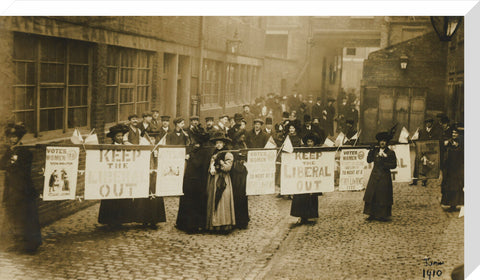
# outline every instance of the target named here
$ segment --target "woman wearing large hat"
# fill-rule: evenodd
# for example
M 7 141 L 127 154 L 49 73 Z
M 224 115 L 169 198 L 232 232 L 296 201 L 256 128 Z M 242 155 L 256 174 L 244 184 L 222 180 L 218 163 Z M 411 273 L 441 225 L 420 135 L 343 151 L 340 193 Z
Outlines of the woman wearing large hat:
M 25 127 L 21 124 L 8 124 L 5 133 L 7 140 L 7 148 L 0 161 L 0 169 L 5 170 L 4 192 L 2 201 L 5 208 L 5 219 L 1 229 L 2 233 L 0 239 L 8 246 L 7 250 L 21 251 L 25 253 L 34 253 L 42 243 L 39 220 L 37 202 L 38 194 L 34 187 L 31 175 L 31 170 L 33 157 L 32 152 L 22 145 L 20 141 L 26 133 Z
M 390 133 L 386 132 L 380 132 L 375 136 L 379 144 L 369 151 L 367 158 L 368 163 L 374 162 L 374 166 L 369 179 L 363 200 L 365 200 L 364 213 L 369 215 L 368 220 L 388 221 L 391 215 L 391 211 L 393 202 L 393 187 L 390 169 L 395 169 L 397 165 L 396 153 L 388 148 L 388 143 L 391 139 Z
M 447 211 L 457 211 L 457 205 L 464 205 L 464 154 L 463 125 L 458 123 L 452 129 L 452 137 L 444 143 L 445 147 L 444 170 L 442 185 L 442 195 L 441 204 L 450 206 Z
M 232 153 L 226 151 L 226 145 L 231 142 L 230 138 L 226 137 L 222 131 L 217 131 L 212 136 L 210 140 L 214 142 L 215 148 L 211 158 L 208 172 L 207 191 L 208 198 L 207 203 L 207 208 L 206 227 L 208 230 L 224 232 L 225 233 L 232 229 L 236 223 L 235 218 L 233 192 L 230 171 L 232 167 L 234 158 Z

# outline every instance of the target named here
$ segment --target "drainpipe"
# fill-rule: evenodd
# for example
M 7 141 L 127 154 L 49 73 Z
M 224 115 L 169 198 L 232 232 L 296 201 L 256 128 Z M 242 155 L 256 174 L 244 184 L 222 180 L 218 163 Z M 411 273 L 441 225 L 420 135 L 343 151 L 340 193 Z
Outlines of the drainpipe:
M 202 16 L 200 18 L 200 24 L 199 45 L 199 63 L 198 82 L 197 91 L 195 96 L 192 96 L 192 107 L 193 115 L 199 115 L 200 111 L 199 109 L 200 107 L 200 92 L 202 92 L 203 80 L 203 67 L 204 45 L 205 22 L 204 24 L 205 18 L 206 17 Z

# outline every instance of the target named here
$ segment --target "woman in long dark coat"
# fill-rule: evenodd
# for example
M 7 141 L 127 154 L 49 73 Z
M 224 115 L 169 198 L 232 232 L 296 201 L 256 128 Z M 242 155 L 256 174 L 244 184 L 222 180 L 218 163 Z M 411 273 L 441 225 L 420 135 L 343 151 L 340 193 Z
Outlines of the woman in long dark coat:
M 308 219 L 313 218 L 318 218 L 318 193 L 306 193 L 304 194 L 297 194 L 293 195 L 292 203 L 291 206 L 290 215 L 296 217 L 300 217 L 300 224 L 305 224 L 309 222 Z M 307 142 L 305 146 L 308 147 L 313 147 L 318 144 L 318 137 L 314 133 L 310 133 L 304 136 L 304 140 Z
M 464 205 L 464 199 L 464 142 L 461 134 L 463 131 L 460 126 L 457 126 L 452 129 L 452 138 L 445 142 L 445 156 L 444 161 L 445 172 L 442 184 L 442 204 L 451 206 L 447 211 L 457 211 L 457 205 Z
M 108 225 L 112 227 L 118 227 L 124 223 L 131 223 L 134 219 L 134 205 L 132 199 L 104 199 L 106 200 L 101 200 L 100 205 L 98 220 L 99 223 Z M 114 145 L 123 145 L 123 135 L 129 131 L 128 125 L 121 124 L 117 124 L 117 125 L 110 127 L 107 137 L 111 138 Z
M 387 132 L 381 132 L 376 135 L 376 139 L 380 145 L 370 150 L 367 157 L 367 163 L 374 162 L 374 166 L 367 185 L 364 197 L 365 204 L 364 209 L 364 213 L 369 215 L 368 220 L 388 221 L 391 215 L 391 211 L 393 202 L 393 187 L 390 169 L 395 169 L 397 165 L 396 153 L 388 148 L 388 142 L 391 138 L 391 135 Z
M 232 169 L 230 173 L 232 181 L 236 226 L 236 228 L 242 229 L 246 229 L 250 220 L 249 216 L 248 207 L 248 198 L 246 194 L 246 180 L 248 172 L 244 164 L 246 158 L 245 151 L 240 151 L 236 157 L 233 163 Z M 245 131 L 246 130 L 242 129 L 234 135 L 233 144 L 233 149 L 236 150 L 246 149 L 247 147 L 245 141 Z
M 207 198 L 207 194 L 206 190 L 207 186 L 207 174 L 210 161 L 210 157 L 213 148 L 205 145 L 208 140 L 209 142 L 209 133 L 206 132 L 199 129 L 189 131 L 197 144 L 193 147 L 186 165 L 183 183 L 183 196 L 180 197 L 179 208 L 176 223 L 176 227 L 181 230 L 191 233 L 197 232 L 205 228 L 206 218 Z
M 12 241 L 13 245 L 6 250 L 22 251 L 26 253 L 34 253 L 42 243 L 40 228 L 37 202 L 38 194 L 34 187 L 31 176 L 31 169 L 33 157 L 32 153 L 25 147 L 21 146 L 20 140 L 25 135 L 26 131 L 25 126 L 16 124 L 18 125 L 8 125 L 5 134 L 9 142 L 7 149 L 1 159 L 0 164 L 0 169 L 5 170 L 5 179 L 3 200 L 2 201 L 5 207 L 5 220 L 2 229 L 2 241 Z

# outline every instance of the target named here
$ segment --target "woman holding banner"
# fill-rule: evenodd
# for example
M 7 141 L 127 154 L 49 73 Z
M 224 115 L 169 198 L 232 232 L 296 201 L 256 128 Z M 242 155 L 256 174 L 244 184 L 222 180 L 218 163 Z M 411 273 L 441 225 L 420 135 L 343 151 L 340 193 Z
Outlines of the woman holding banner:
M 232 153 L 226 151 L 226 144 L 231 141 L 222 131 L 218 131 L 213 134 L 211 139 L 209 139 L 215 143 L 215 149 L 211 157 L 208 174 L 207 191 L 208 198 L 207 203 L 207 213 L 206 226 L 207 230 L 217 231 L 223 233 L 227 233 L 236 225 L 232 184 L 230 175 L 230 171 L 232 167 L 234 158 Z
M 391 210 L 393 202 L 393 187 L 391 173 L 390 169 L 395 169 L 397 165 L 396 153 L 388 148 L 388 142 L 392 137 L 390 133 L 386 132 L 379 132 L 376 136 L 379 145 L 370 150 L 367 157 L 367 163 L 375 162 L 368 182 L 363 200 L 365 201 L 364 209 L 364 213 L 369 215 L 368 220 L 388 221 L 391 215 Z
M 247 175 L 248 171 L 244 164 L 246 159 L 246 155 L 247 151 L 243 150 L 238 153 L 235 157 L 232 168 L 230 173 L 232 182 L 234 201 L 235 218 L 236 222 L 236 228 L 242 229 L 246 229 L 250 220 L 249 218 L 248 205 L 248 197 L 246 194 L 246 185 Z M 247 149 L 247 146 L 245 142 L 245 130 L 241 129 L 236 133 L 234 134 L 233 145 L 233 149 L 238 150 Z
M 445 161 L 444 168 L 445 172 L 442 184 L 442 205 L 449 205 L 448 211 L 457 211 L 457 205 L 464 205 L 464 153 L 463 126 L 458 124 L 452 129 L 452 136 L 449 140 L 445 141 Z
M 31 176 L 31 171 L 33 156 L 31 152 L 25 147 L 21 146 L 21 138 L 25 135 L 26 131 L 25 127 L 21 124 L 9 124 L 5 132 L 8 143 L 8 147 L 0 161 L 0 169 L 5 170 L 4 192 L 2 201 L 5 208 L 5 221 L 1 228 L 2 232 L 1 240 L 6 244 L 13 243 L 7 250 L 16 251 L 21 251 L 25 253 L 34 253 L 42 243 L 39 220 L 37 202 L 38 194 L 34 187 Z
M 306 224 L 309 222 L 308 219 L 313 218 L 318 218 L 318 193 L 306 193 L 304 194 L 299 194 L 293 195 L 292 203 L 291 206 L 290 215 L 296 217 L 300 217 L 299 224 Z M 312 132 L 304 136 L 304 140 L 307 142 L 306 147 L 313 147 L 318 145 L 318 138 L 315 133 Z

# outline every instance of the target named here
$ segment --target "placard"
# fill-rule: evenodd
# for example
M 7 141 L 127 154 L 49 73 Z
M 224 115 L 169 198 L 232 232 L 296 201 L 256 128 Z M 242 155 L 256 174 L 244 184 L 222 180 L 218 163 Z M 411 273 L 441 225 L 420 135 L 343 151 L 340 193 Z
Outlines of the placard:
M 340 151 L 340 164 L 339 187 L 339 191 L 353 191 L 360 190 L 364 189 L 366 185 L 364 173 L 366 169 L 367 161 L 368 149 L 349 149 L 345 148 Z
M 156 196 L 179 196 L 183 195 L 183 182 L 185 166 L 185 148 L 161 148 L 158 150 L 157 169 L 156 192 Z
M 277 150 L 253 150 L 248 152 L 246 166 L 248 171 L 246 183 L 246 195 L 256 195 L 275 194 L 275 181 L 276 159 Z
M 335 155 L 335 151 L 320 152 L 322 151 L 298 151 L 291 153 L 282 153 L 281 174 L 281 194 L 285 195 L 307 193 L 326 192 L 330 192 L 334 191 L 334 177 Z
M 46 157 L 44 173 L 45 174 L 43 196 L 44 201 L 75 199 L 77 180 L 79 153 L 79 147 L 59 147 L 51 146 L 46 148 Z
M 410 182 L 412 178 L 411 162 L 410 149 L 409 144 L 399 144 L 397 145 L 390 145 L 388 148 L 394 151 L 397 159 L 397 166 L 395 169 L 391 169 L 392 182 L 397 183 Z M 374 163 L 372 162 L 366 164 L 364 173 L 365 179 L 365 187 L 368 182 Z
M 436 179 L 439 177 L 440 165 L 440 155 L 439 140 L 428 140 L 424 141 L 416 141 L 416 162 L 418 169 L 418 179 Z
M 149 196 L 149 183 L 150 161 L 151 150 L 137 150 L 133 147 L 129 148 L 127 144 L 119 149 L 114 149 L 86 150 L 85 190 L 85 199 L 111 199 L 134 198 L 145 198 Z

